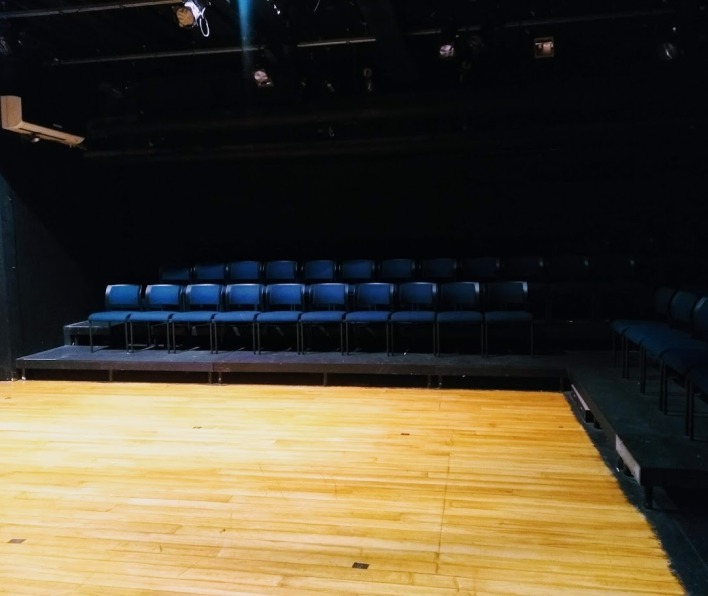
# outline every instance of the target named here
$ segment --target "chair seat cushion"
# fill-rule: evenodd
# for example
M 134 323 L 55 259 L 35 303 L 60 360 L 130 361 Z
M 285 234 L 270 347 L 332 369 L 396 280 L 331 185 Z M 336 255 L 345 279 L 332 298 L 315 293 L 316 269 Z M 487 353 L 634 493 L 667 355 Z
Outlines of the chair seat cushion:
M 482 313 L 477 311 L 444 311 L 437 314 L 437 320 L 438 324 L 481 324 L 484 318 Z
M 330 323 L 337 323 L 342 321 L 346 313 L 345 311 L 312 311 L 303 313 L 300 319 L 302 323 L 314 324 L 323 323 L 321 324 Z
M 272 312 L 261 312 L 256 318 L 256 323 L 273 324 L 280 324 L 297 323 L 302 313 L 301 311 L 274 311 Z
M 353 312 L 349 312 L 345 317 L 345 321 L 348 323 L 387 323 L 391 313 L 387 311 L 355 311 Z
M 675 335 L 651 336 L 643 340 L 640 345 L 642 350 L 649 356 L 653 358 L 660 358 L 667 350 L 674 349 L 699 348 L 706 344 L 698 340 L 694 339 L 686 334 L 677 334 Z
M 391 313 L 390 321 L 400 323 L 420 323 L 422 324 L 427 323 L 431 324 L 435 322 L 436 313 L 431 311 L 400 311 Z
M 510 324 L 517 323 L 532 322 L 533 316 L 530 312 L 522 311 L 493 311 L 485 313 L 484 317 L 487 324 Z
M 125 323 L 131 315 L 132 311 L 105 311 L 103 312 L 98 312 L 90 314 L 88 317 L 88 322 L 108 322 Z
M 708 344 L 703 347 L 698 347 L 669 349 L 664 352 L 661 359 L 667 367 L 681 374 L 685 374 L 689 370 L 697 366 L 703 365 L 708 366 Z
M 181 312 L 175 313 L 171 319 L 171 322 L 176 323 L 187 323 L 204 324 L 209 323 L 215 314 L 213 311 L 192 311 L 190 312 Z
M 160 323 L 166 323 L 178 311 L 137 311 L 139 312 L 134 312 L 130 315 L 129 322 Z
M 646 321 L 644 322 L 636 322 L 627 326 L 621 333 L 632 343 L 639 344 L 649 335 L 656 334 L 662 334 L 667 332 L 674 333 L 674 331 L 667 323 L 651 322 Z
M 626 333 L 630 328 L 639 327 L 639 328 L 644 327 L 665 327 L 668 325 L 664 322 L 634 319 L 619 319 L 612 321 L 611 328 L 615 333 L 622 334 Z
M 214 315 L 212 322 L 217 323 L 231 324 L 246 323 L 253 323 L 260 312 L 258 311 L 230 311 L 226 312 L 219 312 Z

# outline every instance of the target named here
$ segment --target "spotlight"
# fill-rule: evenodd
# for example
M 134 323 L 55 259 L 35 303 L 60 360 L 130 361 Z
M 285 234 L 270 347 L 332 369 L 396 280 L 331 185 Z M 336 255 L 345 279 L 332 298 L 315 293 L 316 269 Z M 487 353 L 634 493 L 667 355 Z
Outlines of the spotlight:
M 274 85 L 273 81 L 268 74 L 266 70 L 262 68 L 257 68 L 253 73 L 253 78 L 256 83 L 257 87 L 261 88 L 268 87 L 273 87 Z
M 208 2 L 207 0 L 183 0 L 183 5 L 174 8 L 174 10 L 178 25 L 183 28 L 192 28 L 199 26 L 203 35 L 206 37 L 209 35 L 209 28 L 206 20 L 205 13 Z
M 663 62 L 669 62 L 677 59 L 681 56 L 682 52 L 675 42 L 666 41 L 659 44 L 657 52 L 659 59 Z
M 369 67 L 365 67 L 362 72 L 364 79 L 365 84 L 365 88 L 368 93 L 372 93 L 374 91 L 375 87 L 373 79 L 373 69 Z
M 455 58 L 456 54 L 456 48 L 454 43 L 450 43 L 446 42 L 441 45 L 439 49 L 439 55 L 441 59 L 446 60 L 450 60 Z
M 0 56 L 7 56 L 11 55 L 12 51 L 11 45 L 9 40 L 7 37 L 0 35 Z
M 554 37 L 543 37 L 534 39 L 534 55 L 536 59 L 545 58 L 551 58 L 555 56 L 555 52 Z
M 268 1 L 272 6 L 273 9 L 278 16 L 280 16 L 282 11 L 281 10 L 278 6 L 275 0 L 268 0 Z

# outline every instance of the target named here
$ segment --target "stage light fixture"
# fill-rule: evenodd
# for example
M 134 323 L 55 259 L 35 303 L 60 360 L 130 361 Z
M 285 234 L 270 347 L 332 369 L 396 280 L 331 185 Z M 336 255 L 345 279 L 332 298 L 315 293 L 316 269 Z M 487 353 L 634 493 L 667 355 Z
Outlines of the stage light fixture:
M 209 27 L 205 16 L 205 12 L 209 2 L 205 0 L 183 0 L 182 5 L 174 8 L 175 15 L 178 25 L 183 28 L 190 28 L 199 27 L 204 37 L 208 37 L 209 33 Z
M 454 43 L 450 42 L 446 42 L 440 45 L 439 51 L 439 55 L 441 59 L 446 60 L 450 60 L 456 58 L 456 48 Z
M 259 88 L 271 87 L 275 86 L 273 81 L 264 68 L 258 68 L 253 71 L 253 78 Z
M 275 0 L 267 0 L 269 4 L 270 4 L 277 15 L 280 16 L 282 11 L 281 10 L 278 6 Z
M 373 77 L 373 69 L 370 67 L 365 67 L 362 72 L 364 78 L 364 82 L 365 88 L 368 93 L 373 93 L 375 88 Z
M 682 51 L 680 47 L 676 43 L 669 41 L 664 42 L 660 43 L 657 50 L 659 59 L 663 62 L 669 62 L 677 59 L 681 57 Z
M 0 56 L 8 56 L 12 54 L 12 49 L 11 44 L 8 38 L 0 34 Z
M 538 59 L 555 57 L 555 45 L 553 37 L 541 37 L 534 39 L 534 56 Z

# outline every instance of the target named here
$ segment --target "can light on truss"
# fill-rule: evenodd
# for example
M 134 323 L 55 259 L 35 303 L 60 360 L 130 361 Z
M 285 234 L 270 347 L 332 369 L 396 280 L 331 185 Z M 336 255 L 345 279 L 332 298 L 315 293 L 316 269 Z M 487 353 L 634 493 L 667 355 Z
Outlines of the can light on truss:
M 182 5 L 178 6 L 174 8 L 175 15 L 178 25 L 182 28 L 190 29 L 198 26 L 205 37 L 209 36 L 209 29 L 205 14 L 206 9 L 209 4 L 208 0 L 183 0 Z
M 270 4 L 277 15 L 280 16 L 282 11 L 281 10 L 275 0 L 267 0 L 269 4 Z
M 258 88 L 273 87 L 274 85 L 273 80 L 264 68 L 257 68 L 253 73 L 253 78 Z
M 534 55 L 536 59 L 549 58 L 553 58 L 555 54 L 555 45 L 553 37 L 542 37 L 534 39 Z
M 439 55 L 440 59 L 445 60 L 451 60 L 455 58 L 456 54 L 456 48 L 454 42 L 446 42 L 441 44 L 439 48 Z

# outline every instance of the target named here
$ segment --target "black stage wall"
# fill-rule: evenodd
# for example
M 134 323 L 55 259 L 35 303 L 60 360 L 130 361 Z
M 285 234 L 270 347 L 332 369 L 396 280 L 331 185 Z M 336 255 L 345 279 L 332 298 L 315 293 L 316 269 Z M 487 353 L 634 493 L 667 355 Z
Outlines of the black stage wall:
M 686 258 L 677 279 L 702 282 L 705 251 L 706 191 L 708 180 L 700 131 L 650 129 L 616 130 L 612 136 L 580 135 L 544 143 L 520 132 L 516 145 L 500 144 L 497 151 L 471 143 L 451 149 L 393 151 L 369 155 L 363 152 L 233 159 L 216 156 L 201 160 L 90 160 L 80 151 L 49 143 L 29 144 L 9 133 L 2 137 L 3 160 L 2 265 L 3 370 L 6 377 L 14 357 L 44 349 L 62 342 L 62 325 L 79 319 L 102 305 L 105 283 L 155 280 L 160 264 L 246 258 L 287 258 L 473 255 L 615 253 Z
M 15 357 L 21 355 L 16 353 L 20 343 L 20 337 L 19 302 L 18 297 L 16 257 L 14 231 L 13 200 L 11 189 L 4 178 L 0 174 L 0 378 L 6 380 L 12 377 Z
M 12 378 L 15 369 L 14 362 L 17 357 L 59 345 L 63 342 L 63 324 L 84 318 L 89 306 L 95 304 L 96 288 L 91 285 L 90 268 L 87 264 L 91 259 L 91 243 L 85 243 L 83 258 L 67 250 L 67 240 L 73 233 L 72 229 L 63 224 L 62 218 L 52 218 L 52 210 L 65 208 L 56 189 L 46 190 L 50 199 L 39 204 L 14 191 L 0 175 L 0 261 L 2 280 L 0 287 L 0 378 L 6 380 Z

